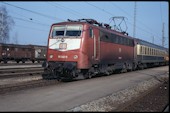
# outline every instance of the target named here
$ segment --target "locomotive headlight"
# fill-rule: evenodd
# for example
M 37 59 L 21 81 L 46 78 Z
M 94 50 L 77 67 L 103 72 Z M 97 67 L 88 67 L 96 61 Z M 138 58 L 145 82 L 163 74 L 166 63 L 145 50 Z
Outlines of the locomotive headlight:
M 74 55 L 74 57 L 72 58 L 77 59 L 78 57 L 78 55 Z
M 53 58 L 53 55 L 50 55 L 50 58 Z

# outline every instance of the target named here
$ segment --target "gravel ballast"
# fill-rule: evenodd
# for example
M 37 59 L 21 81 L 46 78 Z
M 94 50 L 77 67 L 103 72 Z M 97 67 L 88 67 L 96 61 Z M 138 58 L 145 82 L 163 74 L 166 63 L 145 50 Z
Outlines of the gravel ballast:
M 103 111 L 107 112 L 112 111 L 120 111 L 121 107 L 122 106 L 126 105 L 126 103 L 128 104 L 133 101 L 140 97 L 141 95 L 145 95 L 150 91 L 151 91 L 157 87 L 158 87 L 163 83 L 169 79 L 169 77 L 168 72 L 167 74 L 159 76 L 160 77 L 155 77 L 151 79 L 141 82 L 138 84 L 132 87 L 130 87 L 126 89 L 109 95 L 105 97 L 100 98 L 96 100 L 91 101 L 82 105 L 74 107 L 74 108 L 67 110 L 70 111 L 76 112 L 79 111 Z

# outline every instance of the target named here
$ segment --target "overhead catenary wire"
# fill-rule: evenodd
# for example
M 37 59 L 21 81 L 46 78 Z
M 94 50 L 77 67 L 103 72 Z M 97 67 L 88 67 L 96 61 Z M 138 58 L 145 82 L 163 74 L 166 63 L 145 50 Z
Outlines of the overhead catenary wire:
M 121 11 L 125 13 L 133 19 L 133 16 L 123 9 L 114 3 L 112 1 L 112 5 L 113 5 L 120 9 Z M 152 29 L 145 24 L 138 18 L 138 20 L 136 17 L 136 20 L 140 23 L 138 24 L 142 25 L 146 28 L 151 31 L 154 31 Z M 158 37 L 159 38 L 162 36 L 159 36 L 152 32 L 151 35 L 152 33 L 152 37 L 153 35 Z
M 63 19 L 51 16 L 44 14 L 34 11 L 24 8 L 11 4 L 4 2 L 1 3 L 17 8 L 28 12 L 30 12 L 41 16 L 54 20 L 66 21 Z
M 15 24 L 16 27 L 20 27 L 25 28 L 31 30 L 35 30 L 45 32 L 43 31 L 48 32 L 49 32 L 49 30 L 39 29 L 31 27 L 21 25 Z
M 161 23 L 163 23 L 162 11 L 161 2 L 160 3 L 160 11 L 161 19 Z
M 43 23 L 38 20 L 35 19 L 31 17 L 28 17 L 24 15 L 17 13 L 13 11 L 9 11 L 13 13 L 11 14 L 16 14 L 20 16 L 25 18 L 27 20 L 25 21 L 32 20 L 29 22 L 38 22 L 40 24 L 49 26 L 51 25 L 45 24 Z
M 13 18 L 19 20 L 28 22 L 40 25 L 45 26 L 51 26 L 49 25 L 40 23 L 31 21 L 32 20 L 27 20 L 17 17 L 12 16 Z
M 103 9 L 92 4 L 88 2 L 84 2 L 102 11 L 112 16 L 115 16 L 113 14 Z
M 96 6 L 96 5 L 86 2 L 84 3 L 86 3 L 104 12 L 112 16 L 115 16 L 113 14 L 101 8 Z M 140 27 L 136 26 L 136 28 L 140 29 L 145 32 L 149 34 L 154 34 Z M 133 24 L 131 22 L 127 21 L 127 22 L 133 26 Z
M 65 11 L 69 13 L 69 12 L 74 15 L 78 17 L 81 17 L 79 16 L 83 17 L 83 15 L 86 17 L 88 16 L 86 15 L 85 15 L 76 11 L 68 7 L 67 7 L 55 2 L 53 2 L 53 4 L 49 2 L 46 2 L 49 4 L 55 7 L 55 8 L 59 8 L 60 7 L 65 10 Z

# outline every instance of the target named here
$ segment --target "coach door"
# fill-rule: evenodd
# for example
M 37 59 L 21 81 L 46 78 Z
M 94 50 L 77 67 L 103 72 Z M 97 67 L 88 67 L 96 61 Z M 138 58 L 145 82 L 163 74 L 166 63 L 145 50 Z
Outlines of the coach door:
M 100 39 L 99 30 L 98 29 L 94 29 L 94 38 L 93 36 L 94 42 L 94 60 L 99 61 L 100 57 Z

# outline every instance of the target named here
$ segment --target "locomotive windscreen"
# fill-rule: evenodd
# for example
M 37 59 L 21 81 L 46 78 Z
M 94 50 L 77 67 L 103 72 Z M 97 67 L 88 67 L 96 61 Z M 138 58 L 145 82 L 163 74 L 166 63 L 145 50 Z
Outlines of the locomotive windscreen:
M 77 25 L 54 25 L 52 28 L 52 29 L 49 41 L 49 47 L 50 49 L 54 49 L 60 51 L 66 51 L 73 50 L 81 48 L 80 47 L 81 38 L 80 37 L 82 33 L 83 25 L 79 25 L 81 24 Z
M 68 36 L 66 37 L 71 36 L 75 36 L 73 37 L 77 36 L 81 36 L 82 29 L 82 25 L 64 25 L 60 26 L 54 26 L 53 29 L 52 34 L 52 38 L 58 37 L 59 35 L 59 37 L 62 36 Z

